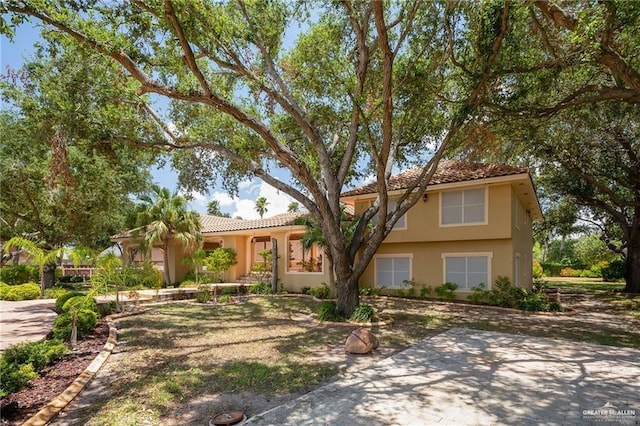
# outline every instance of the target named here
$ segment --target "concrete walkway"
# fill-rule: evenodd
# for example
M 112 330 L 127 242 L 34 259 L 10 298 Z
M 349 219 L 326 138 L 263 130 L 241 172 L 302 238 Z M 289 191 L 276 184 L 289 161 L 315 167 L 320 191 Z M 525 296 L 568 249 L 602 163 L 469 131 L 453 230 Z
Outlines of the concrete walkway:
M 636 350 L 533 337 L 463 329 L 453 329 L 426 340 L 367 369 L 318 389 L 288 403 L 251 418 L 245 423 L 255 425 L 465 425 L 541 425 L 640 424 L 640 351 Z M 599 417 L 592 414 L 598 409 L 609 414 Z M 636 410 L 633 414 L 617 410 Z
M 53 310 L 55 306 L 55 299 L 37 299 L 39 300 L 16 301 L 0 301 L 0 351 L 4 351 L 8 347 L 17 343 L 43 340 L 52 329 L 53 322 L 58 315 Z

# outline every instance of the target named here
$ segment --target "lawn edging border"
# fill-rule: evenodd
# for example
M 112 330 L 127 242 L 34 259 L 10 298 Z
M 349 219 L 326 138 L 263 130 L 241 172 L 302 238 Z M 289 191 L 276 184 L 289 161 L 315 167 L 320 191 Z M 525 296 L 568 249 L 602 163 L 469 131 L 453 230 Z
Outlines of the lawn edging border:
M 117 342 L 117 330 L 114 321 L 121 318 L 146 313 L 149 309 L 127 313 L 114 314 L 107 317 L 106 321 L 109 327 L 109 335 L 103 348 L 86 369 L 61 393 L 37 413 L 24 422 L 22 426 L 41 426 L 45 425 L 55 417 L 82 391 L 104 364 L 113 351 Z

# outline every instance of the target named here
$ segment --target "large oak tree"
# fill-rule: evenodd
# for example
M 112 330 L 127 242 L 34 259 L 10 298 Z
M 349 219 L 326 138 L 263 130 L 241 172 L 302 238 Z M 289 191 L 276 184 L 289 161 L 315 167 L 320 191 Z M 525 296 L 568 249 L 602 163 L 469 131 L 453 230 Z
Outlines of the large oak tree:
M 154 152 L 138 150 L 130 145 L 134 142 L 147 141 L 163 136 L 142 114 L 138 96 L 131 90 L 119 67 L 90 51 L 83 51 L 77 46 L 63 46 L 54 36 L 42 41 L 34 56 L 19 70 L 7 70 L 0 83 L 4 107 L 0 114 L 0 169 L 3 173 L 0 188 L 0 218 L 3 241 L 18 236 L 27 238 L 43 250 L 48 251 L 67 245 L 81 246 L 102 249 L 110 245 L 109 236 L 134 223 L 135 213 L 131 196 L 148 188 L 150 177 L 148 168 L 155 160 Z M 47 268 L 51 275 L 55 268 Z
M 335 265 L 339 311 L 348 316 L 358 304 L 358 280 L 399 217 L 421 198 L 435 165 L 448 149 L 471 140 L 491 111 L 508 111 L 524 114 L 531 109 L 553 111 L 574 103 L 600 102 L 610 98 L 625 102 L 639 102 L 633 69 L 623 67 L 629 54 L 603 34 L 602 43 L 592 45 L 580 24 L 590 18 L 584 2 L 573 2 L 569 13 L 548 2 L 353 1 L 329 2 L 228 1 L 212 3 L 135 0 L 122 6 L 89 1 L 61 7 L 10 0 L 3 9 L 17 18 L 32 17 L 119 64 L 143 94 L 152 93 L 171 100 L 170 116 L 155 114 L 170 140 L 162 146 L 177 153 L 173 163 L 184 172 L 180 182 L 194 189 L 207 189 L 219 175 L 231 192 L 244 177 L 257 176 L 302 204 L 321 227 Z M 358 218 L 355 232 L 347 238 L 341 230 L 340 193 L 360 178 L 373 173 L 377 187 L 377 201 Z M 422 178 L 396 198 L 393 209 L 389 209 L 388 180 L 394 169 L 416 164 L 423 166 Z M 594 71 L 598 77 L 615 74 L 621 84 L 589 86 Z M 546 92 L 545 81 L 571 80 L 556 93 Z M 574 58 L 571 44 L 590 47 Z M 612 27 L 625 29 L 626 22 L 617 14 Z M 285 168 L 292 179 L 278 179 L 277 168 Z M 588 62 L 585 75 L 581 58 Z

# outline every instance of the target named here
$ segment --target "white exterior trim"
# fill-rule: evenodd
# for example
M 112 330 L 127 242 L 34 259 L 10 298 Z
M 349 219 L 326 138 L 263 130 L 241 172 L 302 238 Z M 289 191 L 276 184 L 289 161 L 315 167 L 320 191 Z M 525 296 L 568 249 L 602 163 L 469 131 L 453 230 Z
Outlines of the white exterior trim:
M 488 225 L 488 217 L 489 209 L 488 211 L 489 197 L 489 187 L 480 185 L 482 186 L 476 186 L 457 189 L 454 190 L 442 191 L 439 194 L 438 219 L 438 226 L 442 228 L 458 227 L 471 226 L 481 226 Z M 476 189 L 484 189 L 484 221 L 480 222 L 459 223 L 445 224 L 442 223 L 443 194 L 453 192 L 463 192 L 467 190 L 473 190 Z
M 377 260 L 381 258 L 409 258 L 409 265 L 410 279 L 412 279 L 413 267 L 413 253 L 387 253 L 385 254 L 377 254 L 373 256 L 374 274 L 374 287 L 379 288 L 381 287 L 377 280 L 378 278 L 378 273 Z M 386 287 L 389 288 L 395 288 L 393 287 Z
M 447 258 L 458 257 L 487 257 L 488 261 L 487 270 L 487 283 L 485 283 L 486 289 L 489 290 L 491 289 L 492 285 L 491 281 L 492 273 L 491 269 L 492 265 L 493 252 L 441 252 L 442 264 L 442 275 L 443 273 L 442 283 L 446 282 L 446 276 L 447 272 L 446 267 L 446 262 Z M 462 290 L 455 290 L 458 291 L 467 292 L 468 290 L 464 289 Z

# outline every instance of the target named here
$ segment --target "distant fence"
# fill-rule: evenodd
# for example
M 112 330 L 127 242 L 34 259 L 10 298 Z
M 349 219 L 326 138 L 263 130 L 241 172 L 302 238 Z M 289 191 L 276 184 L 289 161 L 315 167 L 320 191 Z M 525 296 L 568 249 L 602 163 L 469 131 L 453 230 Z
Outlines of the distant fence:
M 64 276 L 92 277 L 95 268 L 87 267 L 72 268 L 64 267 L 65 268 L 61 268 Z

